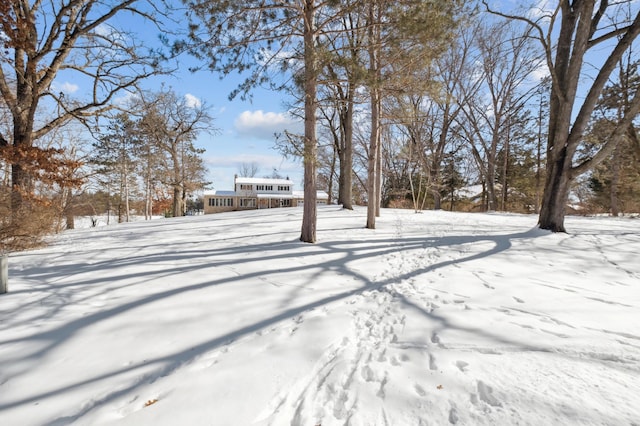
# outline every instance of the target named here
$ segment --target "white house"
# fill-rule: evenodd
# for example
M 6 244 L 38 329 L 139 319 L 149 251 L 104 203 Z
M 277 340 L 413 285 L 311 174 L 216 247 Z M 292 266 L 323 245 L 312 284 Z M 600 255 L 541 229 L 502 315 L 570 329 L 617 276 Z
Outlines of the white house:
M 212 191 L 204 194 L 204 214 L 240 210 L 303 206 L 304 191 L 293 191 L 293 181 L 286 179 L 256 178 L 238 177 L 237 174 L 234 178 L 234 191 Z M 328 204 L 328 194 L 323 191 L 317 191 L 317 204 Z

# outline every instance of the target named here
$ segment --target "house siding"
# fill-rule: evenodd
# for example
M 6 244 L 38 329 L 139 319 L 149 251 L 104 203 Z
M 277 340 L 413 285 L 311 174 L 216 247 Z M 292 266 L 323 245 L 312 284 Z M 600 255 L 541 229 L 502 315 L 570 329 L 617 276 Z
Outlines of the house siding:
M 206 214 L 245 210 L 288 207 L 296 207 L 304 205 L 302 191 L 293 191 L 293 182 L 289 180 L 277 179 L 240 178 L 236 177 L 234 181 L 234 191 L 217 191 L 213 193 L 204 195 L 204 213 Z M 327 204 L 328 198 L 327 193 L 319 192 L 317 204 Z

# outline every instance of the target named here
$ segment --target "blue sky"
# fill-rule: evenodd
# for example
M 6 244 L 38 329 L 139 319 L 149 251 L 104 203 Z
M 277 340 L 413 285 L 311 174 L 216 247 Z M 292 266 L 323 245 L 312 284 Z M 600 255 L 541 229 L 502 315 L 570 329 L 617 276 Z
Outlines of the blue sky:
M 259 168 L 258 177 L 271 175 L 275 168 L 281 176 L 287 176 L 294 181 L 295 189 L 302 189 L 303 168 L 300 159 L 286 159 L 274 149 L 275 142 L 274 133 L 286 130 L 302 132 L 302 123 L 294 121 L 289 115 L 285 106 L 283 94 L 258 88 L 252 91 L 252 99 L 244 101 L 239 98 L 229 101 L 228 96 L 242 80 L 237 74 L 221 79 L 219 74 L 203 71 L 193 73 L 188 69 L 199 64 L 191 55 L 183 54 L 179 59 L 179 67 L 174 75 L 155 77 L 142 83 L 144 90 L 159 90 L 162 84 L 166 87 L 170 87 L 180 96 L 185 96 L 193 102 L 201 102 L 208 106 L 210 113 L 214 118 L 215 134 L 201 133 L 196 142 L 197 147 L 205 149 L 204 159 L 208 168 L 208 180 L 212 182 L 211 189 L 222 190 L 232 189 L 234 174 L 238 173 L 241 163 L 256 163 Z M 158 29 L 147 22 L 141 22 L 140 18 L 125 13 L 116 16 L 109 24 L 114 26 L 118 30 L 123 29 L 131 31 L 146 45 L 159 45 Z M 83 97 L 90 89 L 90 82 L 75 74 L 60 73 L 53 85 L 53 89 L 74 97 Z M 128 97 L 127 93 L 122 93 L 122 99 Z M 111 31 L 106 26 L 103 31 Z
M 275 142 L 274 133 L 286 130 L 301 132 L 303 127 L 302 123 L 294 121 L 287 112 L 283 94 L 259 88 L 252 90 L 252 101 L 243 101 L 239 97 L 231 101 L 227 98 L 243 79 L 235 73 L 222 79 L 219 74 L 203 71 L 193 73 L 188 69 L 202 64 L 188 54 L 183 54 L 179 59 L 179 70 L 172 76 L 166 76 L 149 81 L 145 86 L 149 89 L 158 89 L 161 83 L 173 88 L 178 95 L 192 97 L 209 106 L 217 132 L 213 134 L 201 133 L 195 145 L 206 150 L 204 156 L 209 172 L 208 177 L 212 184 L 212 189 L 221 190 L 233 189 L 234 174 L 238 173 L 241 163 L 256 163 L 259 168 L 258 176 L 271 175 L 275 168 L 279 174 L 290 177 L 294 182 L 296 189 L 302 189 L 303 177 L 303 168 L 300 159 L 284 159 L 281 154 L 274 149 Z M 157 31 L 150 31 L 140 36 L 157 42 Z M 178 22 L 187 21 L 183 16 Z
M 275 142 L 274 133 L 288 130 L 301 133 L 303 124 L 294 120 L 288 115 L 284 94 L 260 88 L 253 89 L 251 100 L 242 101 L 239 97 L 230 102 L 228 95 L 237 87 L 241 80 L 239 76 L 233 75 L 220 79 L 219 75 L 206 71 L 194 73 L 189 71 L 189 67 L 197 64 L 194 58 L 185 54 L 180 58 L 181 64 L 175 75 L 156 78 L 145 83 L 145 89 L 156 90 L 163 84 L 172 88 L 178 95 L 185 96 L 195 102 L 202 102 L 209 106 L 217 132 L 212 134 L 201 133 L 195 145 L 206 150 L 204 156 L 208 169 L 208 178 L 212 183 L 212 188 L 220 190 L 232 189 L 234 174 L 238 173 L 241 163 L 256 163 L 259 168 L 258 176 L 270 175 L 276 168 L 281 175 L 290 177 L 294 181 L 296 189 L 302 189 L 303 168 L 300 159 L 284 159 L 274 148 Z M 132 28 L 147 43 L 158 43 L 158 30 L 141 27 L 132 22 L 131 17 L 124 15 L 114 20 L 113 25 Z M 59 90 L 69 94 L 86 90 L 80 82 L 66 80 L 61 76 L 55 83 Z M 547 0 L 539 0 L 539 7 L 545 9 Z M 598 70 L 597 59 L 591 66 Z M 504 5 L 506 0 L 501 0 L 496 5 Z M 509 0 L 506 4 L 515 4 Z M 537 75 L 535 81 L 542 75 Z
M 300 159 L 286 159 L 274 149 L 275 142 L 274 133 L 287 129 L 291 131 L 301 131 L 302 123 L 295 121 L 287 112 L 282 94 L 259 88 L 252 91 L 252 100 L 243 101 L 238 98 L 231 101 L 227 97 L 240 81 L 238 76 L 230 76 L 221 80 L 219 76 L 206 71 L 191 73 L 184 65 L 174 77 L 163 78 L 164 84 L 171 86 L 179 95 L 192 96 L 211 107 L 211 113 L 214 118 L 214 125 L 218 131 L 214 134 L 200 134 L 196 144 L 206 150 L 205 159 L 209 169 L 209 176 L 215 190 L 233 189 L 233 178 L 242 163 L 256 163 L 259 168 L 258 176 L 271 175 L 275 167 L 282 176 L 287 176 L 294 181 L 296 189 L 302 189 L 303 168 Z

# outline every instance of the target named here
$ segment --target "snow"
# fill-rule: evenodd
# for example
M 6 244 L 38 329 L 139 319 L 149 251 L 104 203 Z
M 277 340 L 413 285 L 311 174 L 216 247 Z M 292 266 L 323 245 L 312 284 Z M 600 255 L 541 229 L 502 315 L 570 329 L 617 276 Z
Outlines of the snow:
M 55 237 L 48 248 L 12 254 L 9 259 L 9 293 L 0 296 L 0 424 L 5 425 L 449 425 L 639 425 L 640 417 L 640 219 L 567 217 L 568 234 L 552 234 L 536 229 L 536 216 L 383 210 L 375 231 L 364 229 L 366 211 L 327 206 L 318 209 L 318 244 L 299 243 L 302 209 L 270 209 L 138 222 L 69 231 Z

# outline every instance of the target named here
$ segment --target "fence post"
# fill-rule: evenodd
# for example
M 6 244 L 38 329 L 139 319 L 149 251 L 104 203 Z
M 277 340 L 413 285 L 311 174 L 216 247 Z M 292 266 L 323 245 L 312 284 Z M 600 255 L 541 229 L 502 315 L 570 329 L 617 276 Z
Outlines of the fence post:
M 0 255 L 0 294 L 8 293 L 8 256 L 4 255 Z

